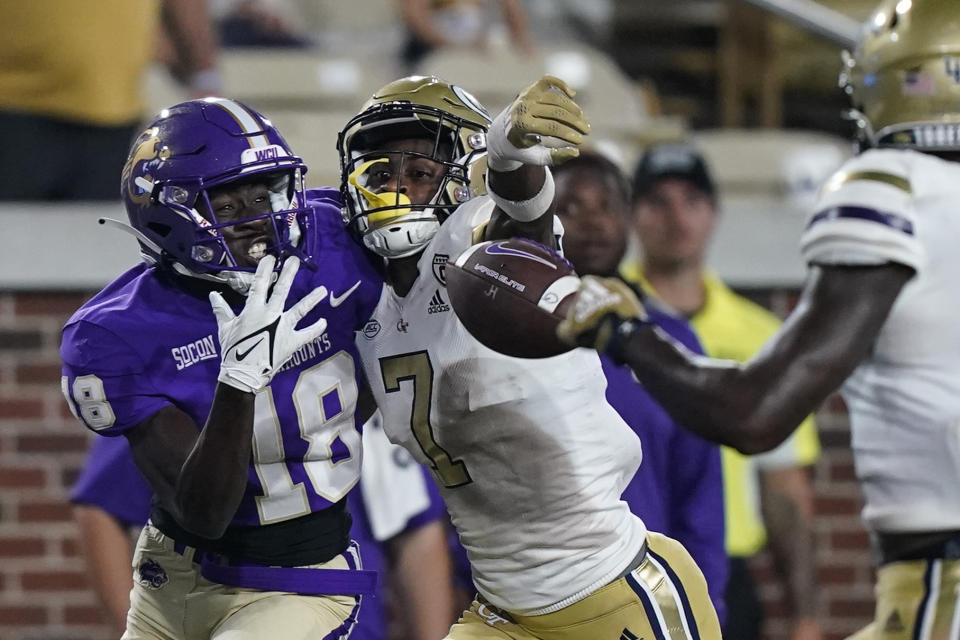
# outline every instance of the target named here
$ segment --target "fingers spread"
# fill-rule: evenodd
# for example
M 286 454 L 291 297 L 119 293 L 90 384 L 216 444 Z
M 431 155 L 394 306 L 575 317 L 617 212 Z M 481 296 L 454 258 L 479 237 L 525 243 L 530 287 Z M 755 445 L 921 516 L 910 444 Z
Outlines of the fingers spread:
M 265 303 L 267 290 L 268 290 L 276 260 L 273 255 L 268 254 L 261 259 L 258 265 L 249 291 L 247 297 L 248 301 L 253 301 L 261 304 Z
M 305 296 L 287 312 L 293 321 L 291 326 L 294 326 L 304 317 L 321 301 L 327 296 L 327 289 L 321 285 L 313 290 Z
M 219 326 L 235 318 L 235 315 L 221 294 L 215 291 L 211 291 L 208 296 L 211 306 Z
M 294 256 L 290 256 L 284 262 L 280 275 L 271 295 L 268 305 L 278 312 L 282 310 L 299 267 L 300 263 L 299 259 Z

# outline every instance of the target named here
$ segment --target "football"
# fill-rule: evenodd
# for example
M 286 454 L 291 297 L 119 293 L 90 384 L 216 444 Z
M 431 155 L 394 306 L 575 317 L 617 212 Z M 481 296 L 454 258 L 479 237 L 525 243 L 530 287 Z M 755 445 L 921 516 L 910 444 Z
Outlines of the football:
M 446 274 L 448 295 L 454 311 L 469 333 L 488 348 L 509 356 L 525 358 L 540 358 L 558 355 L 573 348 L 560 342 L 555 333 L 556 327 L 563 318 L 579 285 L 579 280 L 571 264 L 554 250 L 530 240 L 518 238 L 477 243 L 447 265 Z

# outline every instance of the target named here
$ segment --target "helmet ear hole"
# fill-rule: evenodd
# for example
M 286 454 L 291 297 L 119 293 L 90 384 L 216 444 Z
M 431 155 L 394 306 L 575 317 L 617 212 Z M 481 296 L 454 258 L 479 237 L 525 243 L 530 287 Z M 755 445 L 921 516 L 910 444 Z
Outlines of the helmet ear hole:
M 148 229 L 149 229 L 161 237 L 166 237 L 171 231 L 171 226 L 155 222 L 151 222 L 146 225 Z

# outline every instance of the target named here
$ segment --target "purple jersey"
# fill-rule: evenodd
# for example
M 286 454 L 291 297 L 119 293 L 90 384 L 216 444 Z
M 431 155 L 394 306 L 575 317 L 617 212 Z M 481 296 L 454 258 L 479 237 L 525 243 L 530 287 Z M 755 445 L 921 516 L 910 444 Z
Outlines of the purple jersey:
M 635 379 L 628 368 L 615 365 L 608 357 L 602 356 L 603 369 L 608 381 L 607 399 L 640 438 L 644 448 L 643 462 L 622 496 L 633 512 L 641 517 L 650 530 L 663 533 L 681 542 L 690 553 L 705 576 L 712 601 L 722 622 L 725 609 L 723 594 L 727 578 L 728 566 L 724 543 L 724 520 L 722 478 L 719 448 L 679 426 Z M 649 309 L 651 318 L 658 326 L 695 353 L 702 353 L 701 345 L 686 322 L 653 309 Z
M 107 512 L 127 526 L 141 526 L 147 521 L 152 491 L 133 461 L 129 445 L 125 438 L 97 438 L 93 443 L 82 471 L 70 495 L 71 502 L 96 506 Z M 387 565 L 385 543 L 374 536 L 368 513 L 371 509 L 370 501 L 377 502 L 376 496 L 366 501 L 359 483 L 348 495 L 348 505 L 354 519 L 350 532 L 351 538 L 359 544 L 363 568 L 380 574 L 377 591 L 373 597 L 364 597 L 357 619 L 357 624 L 350 636 L 351 640 L 381 640 L 387 628 L 386 613 L 384 609 Z M 398 452 L 388 456 L 371 456 L 365 461 L 367 470 L 371 463 L 380 465 L 380 472 L 387 478 L 394 478 L 414 468 L 421 475 L 421 496 L 412 495 L 408 490 L 401 498 L 410 505 L 402 519 L 394 518 L 394 527 L 401 527 L 397 535 L 408 532 L 445 516 L 445 509 L 435 485 L 426 469 L 417 465 L 405 450 L 397 448 Z
M 246 492 L 230 526 L 254 526 L 281 522 L 320 511 L 343 499 L 358 480 L 360 467 L 360 425 L 355 410 L 362 375 L 355 364 L 354 330 L 364 325 L 380 294 L 381 280 L 361 247 L 350 238 L 342 223 L 335 190 L 315 190 L 308 193 L 316 212 L 313 223 L 303 229 L 305 246 L 317 269 L 300 268 L 286 303 L 287 309 L 318 285 L 324 285 L 330 293 L 300 324 L 311 324 L 323 316 L 329 322 L 325 334 L 301 348 L 275 376 L 266 390 L 257 394 L 254 419 L 254 445 Z M 221 364 L 217 325 L 203 281 L 177 276 L 141 264 L 122 274 L 75 313 L 64 328 L 61 352 L 64 365 L 62 385 L 70 407 L 88 427 L 104 436 L 120 435 L 168 405 L 188 413 L 200 428 L 209 413 Z
M 122 438 L 97 438 L 93 441 L 85 463 L 70 493 L 70 502 L 95 506 L 107 512 L 127 527 L 142 527 L 148 519 L 151 499 L 153 493 L 148 483 L 134 463 L 127 439 Z
M 359 543 L 364 570 L 376 570 L 379 574 L 378 588 L 373 598 L 365 598 L 350 640 L 377 640 L 387 637 L 386 595 L 388 583 L 387 541 L 435 521 L 446 518 L 446 511 L 438 490 L 429 472 L 415 461 L 405 449 L 388 442 L 378 419 L 367 422 L 363 432 L 364 462 L 361 483 L 348 495 L 348 504 L 353 520 L 350 536 Z

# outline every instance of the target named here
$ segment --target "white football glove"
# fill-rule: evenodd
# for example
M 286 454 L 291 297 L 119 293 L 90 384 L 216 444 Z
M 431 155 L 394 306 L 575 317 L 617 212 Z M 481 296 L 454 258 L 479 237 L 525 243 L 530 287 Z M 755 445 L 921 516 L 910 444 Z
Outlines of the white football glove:
M 488 130 L 487 141 L 488 167 L 496 171 L 505 172 L 516 170 L 523 164 L 545 166 L 558 164 L 577 156 L 584 136 L 589 133 L 590 126 L 582 110 L 572 99 L 575 93 L 563 80 L 550 75 L 545 75 L 529 86 L 505 109 L 495 117 Z
M 242 312 L 236 315 L 219 292 L 210 292 L 209 299 L 217 321 L 222 357 L 219 381 L 245 392 L 255 392 L 267 386 L 275 373 L 286 363 L 299 348 L 320 337 L 327 327 L 327 321 L 321 318 L 311 326 L 295 331 L 296 324 L 328 294 L 324 286 L 317 287 L 284 313 L 285 303 L 300 262 L 296 257 L 287 257 L 268 301 L 267 296 L 276 259 L 271 254 L 260 260 Z

